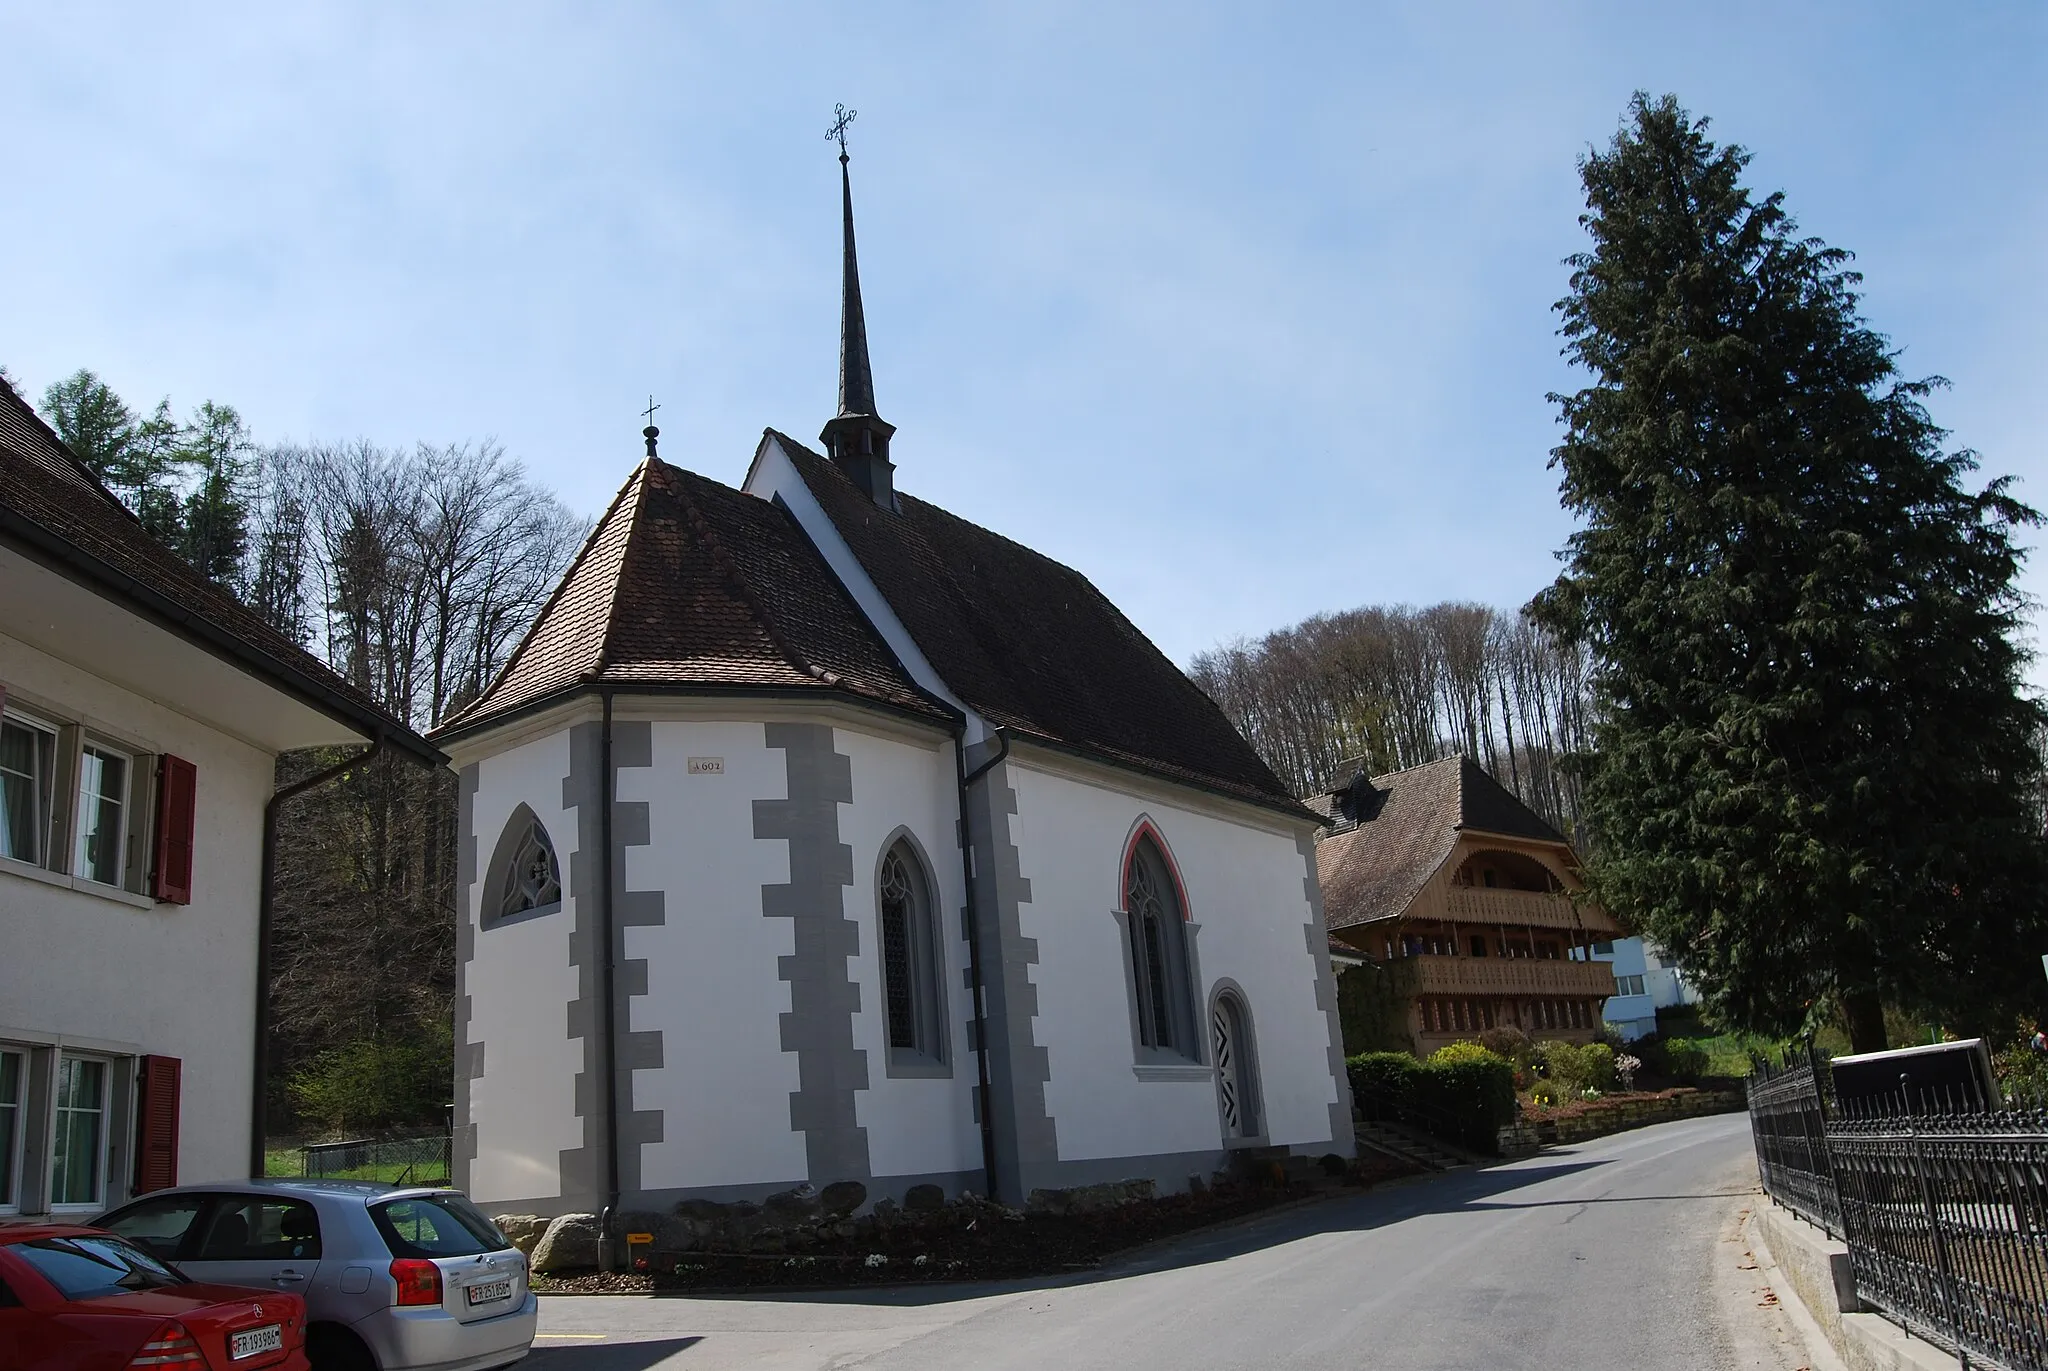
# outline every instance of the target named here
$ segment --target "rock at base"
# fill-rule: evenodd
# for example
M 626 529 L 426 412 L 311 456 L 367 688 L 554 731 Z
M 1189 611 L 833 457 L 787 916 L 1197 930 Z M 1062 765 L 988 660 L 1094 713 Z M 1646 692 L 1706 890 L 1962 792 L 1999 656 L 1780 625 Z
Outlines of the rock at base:
M 1041 1214 L 1079 1214 L 1103 1211 L 1142 1201 L 1150 1201 L 1156 1197 L 1156 1185 L 1149 1177 L 1063 1189 L 1039 1189 L 1032 1192 L 1026 1202 L 1026 1212 Z
M 533 1248 L 530 1265 L 533 1272 L 547 1274 L 568 1270 L 596 1268 L 598 1256 L 599 1217 L 592 1214 L 571 1214 L 558 1217 L 549 1223 Z
M 531 1256 L 535 1246 L 551 1221 L 543 1216 L 524 1214 L 505 1214 L 495 1216 L 492 1221 L 515 1248 L 525 1255 Z
M 865 1202 L 868 1193 L 865 1185 L 858 1181 L 846 1180 L 827 1185 L 819 1196 L 819 1202 L 826 1219 L 839 1219 L 851 1214 Z
M 945 1207 L 945 1195 L 943 1189 L 935 1184 L 925 1183 L 910 1187 L 904 1196 L 903 1207 L 908 1212 L 931 1212 Z

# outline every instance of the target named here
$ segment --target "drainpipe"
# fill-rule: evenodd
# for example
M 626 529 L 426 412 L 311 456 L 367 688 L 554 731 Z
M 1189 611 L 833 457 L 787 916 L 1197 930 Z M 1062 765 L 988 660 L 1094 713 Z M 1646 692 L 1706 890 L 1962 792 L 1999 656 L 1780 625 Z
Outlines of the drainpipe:
M 266 1124 L 271 1016 L 271 969 L 275 896 L 274 889 L 278 818 L 283 802 L 328 783 L 366 762 L 386 747 L 388 740 L 379 732 L 366 749 L 314 774 L 275 791 L 265 805 L 260 862 L 255 1009 L 253 1027 L 252 1111 L 250 1129 L 250 1177 L 261 1178 L 266 1170 Z
M 990 1025 L 985 1000 L 985 973 L 981 953 L 981 922 L 977 914 L 976 885 L 968 808 L 970 788 L 1009 754 L 1009 739 L 1000 726 L 993 731 L 998 750 L 969 773 L 964 760 L 966 722 L 963 718 L 954 738 L 960 826 L 959 841 L 965 862 L 965 912 L 969 933 L 969 970 L 975 1010 L 980 1132 L 987 1200 L 998 1201 L 998 1192 L 988 1040 Z
M 613 810 L 616 782 L 613 766 L 613 692 L 607 688 L 601 690 L 602 709 L 600 773 L 605 792 L 600 806 L 601 880 L 598 935 L 601 941 L 599 1004 L 603 1017 L 602 1050 L 606 1123 L 604 1127 L 606 1203 L 602 1212 L 598 1242 L 598 1266 L 602 1272 L 618 1270 L 615 1219 L 620 1197 L 620 1160 L 614 988 L 614 885 Z

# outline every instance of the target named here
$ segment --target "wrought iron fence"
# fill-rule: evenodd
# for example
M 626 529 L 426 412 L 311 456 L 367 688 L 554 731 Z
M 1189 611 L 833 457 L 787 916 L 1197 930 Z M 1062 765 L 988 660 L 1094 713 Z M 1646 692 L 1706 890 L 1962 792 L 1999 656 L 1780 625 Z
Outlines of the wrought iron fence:
M 309 1178 L 366 1180 L 397 1184 L 446 1184 L 451 1177 L 452 1138 L 446 1134 L 390 1139 L 357 1139 L 302 1146 L 302 1176 Z
M 1776 1200 L 1847 1243 L 1858 1299 L 1971 1364 L 2011 1371 L 2048 1371 L 2048 1111 L 2012 1110 L 1934 1115 L 1883 1112 L 1884 1104 L 1846 1118 L 1834 1106 L 1823 1066 L 1812 1055 L 1779 1069 L 1762 1062 L 1749 1090 L 1751 1120 L 1763 1188 Z
M 1833 1120 L 1826 1141 L 1836 1176 L 1858 1297 L 1947 1349 L 2020 1371 L 2048 1371 L 2048 1113 L 2002 1111 L 1942 1116 L 1891 1116 Z
M 1758 1168 L 1767 1194 L 1838 1239 L 1844 1232 L 1840 1200 L 1826 1139 L 1829 1113 L 1826 1077 L 1811 1050 L 1781 1066 L 1760 1058 L 1756 1060 L 1746 1089 Z

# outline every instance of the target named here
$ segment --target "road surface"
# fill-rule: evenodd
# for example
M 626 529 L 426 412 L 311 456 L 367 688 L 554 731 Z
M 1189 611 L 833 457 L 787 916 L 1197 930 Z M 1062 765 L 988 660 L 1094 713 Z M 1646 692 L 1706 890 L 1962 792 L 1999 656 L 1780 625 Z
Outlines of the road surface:
M 1745 1115 L 1664 1124 L 1488 1168 L 1455 1172 L 1301 1207 L 1151 1248 L 1085 1277 L 1049 1281 L 733 1299 L 544 1297 L 540 1339 L 524 1371 L 956 1371 L 968 1368 L 1074 1371 L 1220 1371 L 1225 1368 L 1405 1371 L 1629 1371 L 1805 1367 L 1807 1353 L 1747 1254 L 1741 1224 L 1757 1187 Z

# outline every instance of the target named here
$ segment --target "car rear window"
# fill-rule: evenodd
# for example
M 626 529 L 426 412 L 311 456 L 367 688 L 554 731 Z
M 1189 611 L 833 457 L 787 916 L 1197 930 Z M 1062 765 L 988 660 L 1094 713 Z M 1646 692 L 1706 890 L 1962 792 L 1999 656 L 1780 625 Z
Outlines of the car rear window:
M 462 1195 L 448 1194 L 395 1199 L 371 1205 L 370 1213 L 393 1256 L 431 1258 L 468 1256 L 505 1249 L 511 1245 L 499 1230 Z
M 185 1283 L 185 1278 L 140 1249 L 116 1237 L 81 1236 L 40 1239 L 16 1244 L 10 1249 L 69 1300 L 84 1300 L 120 1295 Z

